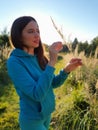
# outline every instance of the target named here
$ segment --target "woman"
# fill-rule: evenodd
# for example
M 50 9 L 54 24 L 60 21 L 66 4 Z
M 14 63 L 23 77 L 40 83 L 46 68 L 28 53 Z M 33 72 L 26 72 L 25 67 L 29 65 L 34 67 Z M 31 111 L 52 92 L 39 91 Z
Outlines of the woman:
M 28 16 L 23 16 L 18 18 L 13 22 L 11 30 L 11 41 L 13 45 L 15 48 L 11 53 L 11 54 L 7 62 L 8 73 L 13 82 L 18 95 L 19 95 L 20 99 L 20 108 L 19 121 L 21 130 L 48 130 L 50 121 L 51 119 L 51 114 L 55 109 L 55 97 L 53 92 L 53 88 L 57 88 L 57 87 L 61 86 L 68 76 L 68 74 L 79 66 L 83 64 L 82 63 L 81 59 L 75 58 L 70 60 L 70 61 L 64 69 L 60 71 L 59 75 L 54 75 L 56 60 L 57 62 L 57 56 L 58 52 L 62 49 L 62 43 L 60 42 L 54 42 L 49 48 L 49 60 L 45 57 L 43 49 L 41 40 L 40 35 L 39 27 L 36 20 L 32 17 Z

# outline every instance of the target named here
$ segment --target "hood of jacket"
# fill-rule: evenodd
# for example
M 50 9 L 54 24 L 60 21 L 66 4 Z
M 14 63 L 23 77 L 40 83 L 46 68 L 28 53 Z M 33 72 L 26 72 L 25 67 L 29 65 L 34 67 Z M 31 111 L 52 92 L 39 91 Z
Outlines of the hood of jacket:
M 29 54 L 23 50 L 19 49 L 15 49 L 11 52 L 10 56 L 11 55 L 19 57 L 25 57 L 36 56 L 34 55 Z

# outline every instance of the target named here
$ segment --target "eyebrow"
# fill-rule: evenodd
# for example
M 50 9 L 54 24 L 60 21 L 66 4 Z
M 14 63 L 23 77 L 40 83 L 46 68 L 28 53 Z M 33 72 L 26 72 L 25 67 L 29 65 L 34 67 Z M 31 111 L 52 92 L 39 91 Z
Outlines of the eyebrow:
M 34 30 L 35 30 L 35 29 L 31 28 L 27 30 L 31 31 Z M 37 29 L 36 30 L 39 30 L 39 28 L 35 28 Z

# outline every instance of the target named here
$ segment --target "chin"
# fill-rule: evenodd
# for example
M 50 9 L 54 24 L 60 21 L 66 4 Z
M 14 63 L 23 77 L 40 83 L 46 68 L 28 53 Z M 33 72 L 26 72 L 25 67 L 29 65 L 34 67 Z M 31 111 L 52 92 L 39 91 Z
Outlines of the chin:
M 39 43 L 38 45 L 35 45 L 34 48 L 35 48 L 39 47 Z

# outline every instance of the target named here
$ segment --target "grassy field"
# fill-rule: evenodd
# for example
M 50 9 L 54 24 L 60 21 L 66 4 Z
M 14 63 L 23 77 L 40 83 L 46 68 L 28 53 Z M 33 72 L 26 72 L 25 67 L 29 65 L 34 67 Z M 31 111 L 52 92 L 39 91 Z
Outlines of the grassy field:
M 67 55 L 62 54 L 63 60 L 59 61 L 56 65 L 57 68 L 56 72 L 57 74 L 59 70 L 73 57 L 77 57 L 81 58 L 83 62 L 83 66 L 79 68 L 70 74 L 68 78 L 62 86 L 56 90 L 55 91 L 57 104 L 56 106 L 56 110 L 53 114 L 53 116 L 51 124 L 52 128 L 56 130 L 98 130 L 98 89 L 98 59 L 96 58 L 96 54 L 94 58 L 89 57 L 85 57 L 83 52 L 80 54 L 77 53 L 77 50 L 75 53 L 65 54 Z
M 59 56 L 58 61 L 56 65 L 56 69 L 55 74 L 57 74 L 66 64 L 72 57 L 77 57 L 82 58 L 83 62 L 83 66 L 78 68 L 78 69 L 71 73 L 70 74 L 68 78 L 61 87 L 54 90 L 54 92 L 56 96 L 56 109 L 54 113 L 52 114 L 52 118 L 50 128 L 50 130 L 98 130 L 98 60 L 96 57 L 96 53 L 98 54 L 98 52 L 96 52 L 94 58 L 90 57 L 85 57 L 83 52 L 79 54 L 78 55 L 77 50 L 73 53 L 67 53 L 69 54 L 60 53 Z M 0 79 L 5 82 L 0 82 L 0 130 L 19 130 L 18 117 L 19 110 L 18 97 L 12 84 L 8 77 L 5 65 L 6 63 L 6 59 L 4 59 L 2 63 L 1 60 L 0 69 Z

